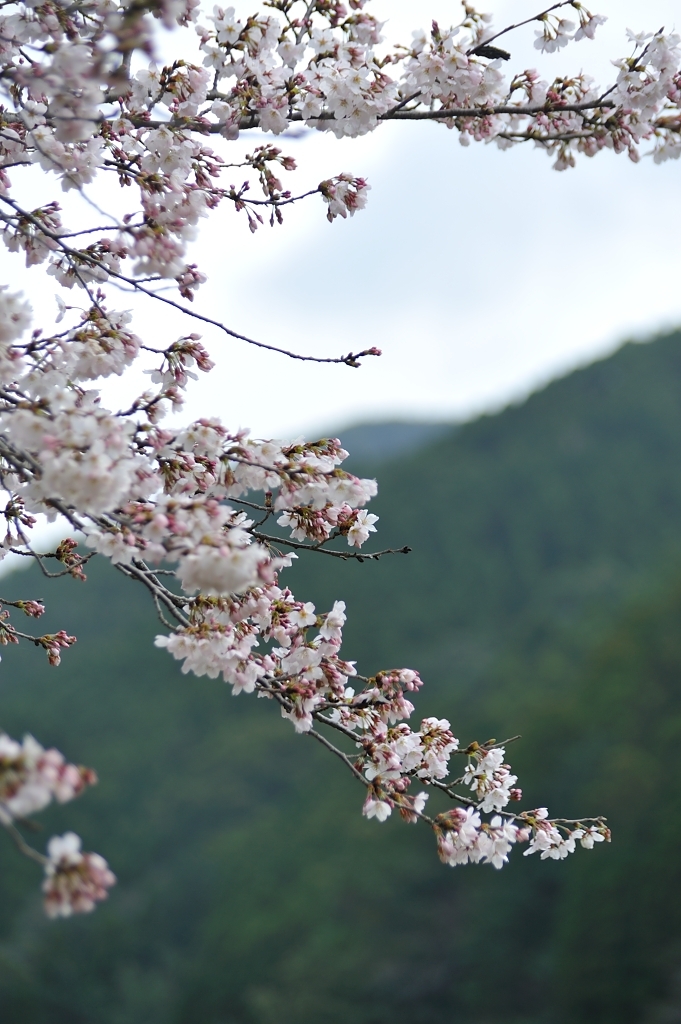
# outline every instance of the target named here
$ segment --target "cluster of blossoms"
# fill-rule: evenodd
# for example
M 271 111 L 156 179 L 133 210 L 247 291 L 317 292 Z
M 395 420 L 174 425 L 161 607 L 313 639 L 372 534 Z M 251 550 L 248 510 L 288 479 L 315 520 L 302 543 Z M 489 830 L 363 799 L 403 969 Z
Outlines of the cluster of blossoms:
M 300 540 L 312 540 L 323 542 L 329 539 L 335 530 L 334 536 L 345 536 L 349 546 L 361 547 L 368 538 L 370 533 L 376 532 L 375 524 L 379 517 L 362 509 L 353 509 L 347 502 L 340 506 L 327 505 L 320 510 L 310 506 L 286 512 L 277 520 L 278 525 L 291 528 L 291 537 Z
M 548 11 L 540 17 L 541 28 L 536 31 L 535 47 L 543 52 L 554 52 L 564 47 L 572 40 L 578 41 L 583 38 L 593 39 L 598 27 L 608 19 L 600 15 L 592 15 L 580 2 L 570 5 L 578 16 L 578 23 Z
M 72 833 L 51 839 L 48 844 L 48 856 L 44 857 L 25 845 L 14 824 L 43 809 L 53 801 L 65 803 L 75 798 L 88 786 L 97 782 L 97 776 L 92 769 L 67 763 L 62 754 L 54 748 L 46 750 L 29 734 L 21 743 L 0 732 L 0 824 L 9 831 L 21 849 L 43 864 L 45 875 L 43 886 L 45 911 L 50 916 L 67 916 L 74 912 L 89 912 L 107 895 L 107 890 L 117 881 L 103 858 L 96 854 L 80 852 L 80 839 Z
M 520 799 L 522 792 L 512 788 L 518 777 L 510 773 L 509 766 L 504 764 L 505 749 L 501 747 L 486 751 L 480 752 L 475 760 L 469 763 L 464 774 L 464 783 L 474 790 L 481 809 L 486 812 L 498 811 L 508 803 L 510 799 Z
M 48 842 L 48 854 L 45 865 L 45 878 L 43 886 L 45 911 L 49 917 L 66 917 L 76 913 L 86 913 L 92 911 L 96 904 L 107 897 L 109 888 L 117 881 L 103 857 L 95 853 L 82 853 L 80 837 L 71 832 L 59 837 L 55 836 Z
M 609 839 L 609 833 L 606 829 L 592 825 L 585 827 L 581 824 L 576 828 L 571 830 L 563 828 L 548 820 L 548 812 L 546 808 L 539 808 L 531 815 L 525 815 L 534 825 L 534 832 L 528 848 L 525 852 L 525 856 L 540 852 L 540 858 L 560 860 L 575 852 L 577 840 L 584 849 L 592 849 L 595 844 Z
M 595 843 L 610 841 L 610 832 L 602 820 L 593 823 L 549 821 L 546 807 L 515 816 L 496 814 L 488 822 L 481 820 L 481 807 L 469 806 L 465 808 L 456 808 L 438 816 L 436 823 L 438 851 L 441 860 L 450 866 L 472 863 L 487 863 L 500 870 L 508 861 L 508 855 L 515 844 L 529 842 L 525 857 L 541 850 L 541 859 L 562 859 L 575 851 L 578 840 L 584 849 L 592 849 Z
M 261 144 L 232 160 L 230 144 L 254 129 L 280 136 L 293 126 L 359 137 L 388 120 L 435 120 L 458 132 L 461 143 L 479 139 L 505 148 L 527 140 L 552 154 L 559 169 L 606 148 L 661 160 L 681 154 L 681 47 L 675 34 L 630 35 L 630 55 L 616 62 L 615 82 L 601 90 L 584 74 L 544 81 L 533 68 L 505 74 L 510 54 L 496 44 L 507 37 L 467 3 L 459 25 L 415 33 L 409 45 L 388 48 L 367 0 L 267 0 L 264 11 L 243 17 L 231 7 L 203 11 L 195 0 L 44 0 L 7 0 L 0 12 L 0 223 L 3 243 L 30 266 L 44 265 L 54 282 L 59 310 L 54 327 L 35 326 L 27 298 L 0 286 L 0 484 L 6 495 L 0 559 L 10 551 L 57 560 L 58 572 L 84 580 L 84 563 L 97 552 L 149 591 L 165 631 L 156 640 L 190 673 L 223 679 L 236 693 L 255 693 L 274 702 L 295 730 L 331 747 L 366 790 L 364 815 L 382 822 L 395 810 L 409 822 L 424 821 L 433 829 L 444 862 L 502 865 L 516 842 L 550 860 L 609 838 L 604 820 L 565 822 L 538 810 L 515 813 L 508 805 L 522 799 L 502 744 L 460 746 L 447 720 L 431 717 L 409 726 L 421 680 L 415 671 L 396 668 L 365 679 L 341 653 L 344 604 L 323 612 L 294 596 L 280 577 L 300 549 L 366 561 L 389 552 L 363 550 L 378 520 L 366 507 L 377 487 L 342 468 L 348 454 L 334 438 L 311 441 L 256 440 L 208 416 L 188 425 L 169 425 L 191 381 L 214 367 L 197 333 L 145 344 L 134 331 L 130 313 L 112 308 L 103 288 L 130 288 L 187 315 L 205 275 L 186 255 L 202 219 L 225 201 L 246 214 L 250 227 L 281 221 L 283 207 L 297 199 L 279 179 L 296 164 L 275 145 Z M 26 849 L 17 824 L 53 799 L 64 802 L 95 779 L 29 738 L 21 745 L 3 735 L 0 739 L 0 824 Z M 89 911 L 114 882 L 105 862 L 70 833 L 49 844 L 44 889 L 49 914 Z M 17 199 L 26 169 L 36 165 L 64 191 L 83 195 L 96 176 L 121 185 L 128 211 L 104 226 L 71 224 L 56 199 L 32 210 Z M 548 53 L 593 35 L 603 20 L 575 0 L 563 0 L 522 24 L 537 26 L 537 48 Z M 329 220 L 351 216 L 365 205 L 370 187 L 363 177 L 341 172 L 318 184 Z M 11 606 L 34 618 L 44 610 L 38 601 L 0 601 L 0 645 L 26 640 L 40 646 L 54 665 L 74 639 L 65 632 L 28 637 L 8 621 Z M 153 18 L 194 31 L 195 51 L 163 67 L 153 61 Z M 105 408 L 98 383 L 146 366 L 149 386 L 124 409 Z M 31 541 L 38 514 L 63 517 L 73 533 L 47 556 L 37 554 Z M 454 801 L 457 809 L 426 815 L 428 797 Z M 325 360 L 355 367 L 378 348 Z M 249 343 L 223 323 L 200 316 L 210 329 Z M 450 771 L 455 757 L 467 759 L 460 771 Z
M 0 821 L 6 824 L 14 819 L 23 819 L 45 808 L 53 799 L 61 803 L 68 802 L 81 793 L 86 786 L 94 784 L 97 780 L 96 774 L 90 769 L 67 763 L 61 753 L 55 749 L 45 750 L 32 736 L 27 735 L 21 744 L 4 733 L 0 733 Z

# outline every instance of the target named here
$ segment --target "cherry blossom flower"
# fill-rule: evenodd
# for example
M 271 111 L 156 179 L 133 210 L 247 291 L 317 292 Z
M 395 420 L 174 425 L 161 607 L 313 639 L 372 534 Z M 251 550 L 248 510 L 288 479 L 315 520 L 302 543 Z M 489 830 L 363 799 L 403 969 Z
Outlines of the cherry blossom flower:
M 365 801 L 363 808 L 363 814 L 369 819 L 374 818 L 379 822 L 383 822 L 390 816 L 392 808 L 390 802 L 378 799 L 370 792 Z

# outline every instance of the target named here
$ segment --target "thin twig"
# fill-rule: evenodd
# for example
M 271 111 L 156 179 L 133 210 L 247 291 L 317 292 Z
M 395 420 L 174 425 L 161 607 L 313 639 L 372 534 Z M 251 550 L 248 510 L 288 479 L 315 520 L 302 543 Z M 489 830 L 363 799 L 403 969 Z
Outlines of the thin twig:
M 373 348 L 337 357 L 320 357 L 302 354 L 250 338 L 231 329 L 221 322 L 198 312 L 172 299 L 144 287 L 136 279 L 114 271 L 90 253 L 74 249 L 62 242 L 60 235 L 47 229 L 36 217 L 24 210 L 10 197 L 0 194 L 0 201 L 7 203 L 45 235 L 57 243 L 64 254 L 79 263 L 86 263 L 104 270 L 108 277 L 116 281 L 122 281 L 134 290 L 169 306 L 190 317 L 219 329 L 230 337 L 261 349 L 281 354 L 298 361 L 321 363 L 342 364 L 355 368 L 360 365 L 359 360 L 365 357 L 379 355 L 379 350 Z M 93 305 L 98 305 L 93 298 Z
M 21 853 L 27 857 L 44 866 L 48 863 L 48 858 L 32 847 L 26 842 L 17 828 L 10 822 L 0 821 L 0 824 L 5 830 Z
M 474 51 L 482 46 L 488 45 L 495 40 L 508 33 L 514 30 L 536 21 L 542 21 L 546 15 L 557 9 L 561 8 L 568 5 L 572 5 L 572 0 L 561 0 L 538 14 L 517 23 L 510 25 L 477 44 L 467 51 L 467 55 L 471 55 Z
M 310 729 L 306 734 L 314 738 L 343 761 L 344 764 L 348 767 L 355 777 L 359 779 L 368 788 L 371 784 L 354 765 L 348 756 L 337 748 L 320 733 L 314 729 Z
M 324 542 L 314 545 L 307 544 L 262 533 L 257 530 L 250 530 L 252 536 L 269 544 L 277 545 L 282 544 L 296 549 L 313 551 L 322 553 L 345 560 L 371 561 L 380 559 L 383 555 L 392 554 L 408 554 L 413 550 L 409 547 L 405 546 L 399 549 L 385 549 L 381 551 L 365 553 L 333 550 L 322 546 Z

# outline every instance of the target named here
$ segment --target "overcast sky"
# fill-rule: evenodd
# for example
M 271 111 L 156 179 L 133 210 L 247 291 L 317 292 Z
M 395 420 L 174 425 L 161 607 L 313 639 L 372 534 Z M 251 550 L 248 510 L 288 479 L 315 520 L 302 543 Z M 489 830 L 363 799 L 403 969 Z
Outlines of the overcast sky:
M 299 160 L 301 170 L 293 179 L 297 191 L 342 170 L 368 176 L 372 186 L 368 208 L 346 222 L 326 223 L 323 205 L 316 197 L 291 210 L 282 227 L 249 234 L 246 223 L 226 207 L 205 224 L 193 257 L 211 277 L 196 299 L 196 307 L 254 337 L 307 353 L 334 355 L 378 344 L 385 354 L 356 371 L 342 366 L 306 366 L 203 332 L 220 368 L 193 388 L 186 415 L 216 414 L 231 426 L 251 426 L 258 436 L 307 435 L 366 420 L 390 417 L 458 419 L 501 406 L 563 371 L 613 349 L 623 339 L 681 323 L 681 292 L 679 288 L 681 212 L 678 162 L 631 164 L 627 157 L 604 153 L 568 172 L 556 173 L 546 155 L 525 145 L 506 153 L 478 143 L 463 149 L 455 133 L 435 124 L 388 124 L 367 138 L 341 141 L 317 133 L 278 143 Z M 681 22 L 681 0 L 601 0 L 592 8 L 610 19 L 595 43 L 583 42 L 547 58 L 532 49 L 532 26 L 509 38 L 513 71 L 537 65 L 548 75 L 586 70 L 603 83 L 614 76 L 608 59 L 629 53 L 623 29 L 655 29 Z M 446 23 L 459 15 L 458 2 L 377 0 L 374 7 L 389 16 L 388 40 L 409 39 L 410 29 L 428 25 L 431 15 Z M 195 329 L 195 325 L 155 309 L 137 311 L 137 328 L 159 343 Z M 498 25 L 536 13 L 539 5 L 522 0 L 488 3 Z M 48 286 L 29 290 L 37 312 L 53 309 Z M 0 264 L 6 279 L 21 284 L 21 274 L 3 253 Z

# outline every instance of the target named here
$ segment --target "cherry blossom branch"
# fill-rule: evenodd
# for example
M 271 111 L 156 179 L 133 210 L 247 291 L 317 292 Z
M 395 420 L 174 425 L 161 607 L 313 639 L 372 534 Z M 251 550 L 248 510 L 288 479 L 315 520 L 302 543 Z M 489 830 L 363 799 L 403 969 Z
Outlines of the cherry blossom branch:
M 378 348 L 374 347 L 354 353 L 350 351 L 347 355 L 336 357 L 321 357 L 305 355 L 260 341 L 256 340 L 234 331 L 221 322 L 209 317 L 181 304 L 174 300 L 145 288 L 135 279 L 124 275 L 110 272 L 110 276 L 115 279 L 124 281 L 136 291 L 163 303 L 196 320 L 216 328 L 231 337 L 263 350 L 286 356 L 297 361 L 327 364 L 342 364 L 354 368 L 359 368 L 361 359 L 370 356 L 380 356 L 381 352 Z
M 425 821 L 435 834 L 439 856 L 446 864 L 485 863 L 501 868 L 515 844 L 528 844 L 524 853 L 558 859 L 611 838 L 604 819 L 550 819 L 545 807 L 516 813 L 507 806 L 522 799 L 503 744 L 492 740 L 461 749 L 448 721 L 431 717 L 410 726 L 421 678 L 412 668 L 388 669 L 364 677 L 340 654 L 346 611 L 341 601 L 324 613 L 293 595 L 282 577 L 296 551 L 307 549 L 361 562 L 409 548 L 361 553 L 378 519 L 365 509 L 377 486 L 340 469 L 347 454 L 337 439 L 291 444 L 234 433 L 209 416 L 177 428 L 162 422 L 169 409 L 179 410 L 195 370 L 209 373 L 214 365 L 195 333 L 160 348 L 136 336 L 129 312 L 109 309 L 101 284 L 143 295 L 239 341 L 301 361 L 356 365 L 377 348 L 333 358 L 310 357 L 252 339 L 187 306 L 206 277 L 186 256 L 201 219 L 227 199 L 252 229 L 282 222 L 284 206 L 319 193 L 329 220 L 351 217 L 368 202 L 367 180 L 344 172 L 297 196 L 278 176 L 295 170 L 294 160 L 267 142 L 241 160 L 213 151 L 213 137 L 223 149 L 251 128 L 280 137 L 299 125 L 353 138 L 392 120 L 442 121 L 466 141 L 533 142 L 554 156 L 557 170 L 606 148 L 661 160 L 681 155 L 681 44 L 672 34 L 632 36 L 634 55 L 617 60 L 615 84 L 597 91 L 584 74 L 544 81 L 532 69 L 507 78 L 500 63 L 511 56 L 492 42 L 533 20 L 542 25 L 535 46 L 549 52 L 593 35 L 603 19 L 575 0 L 566 0 L 497 33 L 468 3 L 461 24 L 414 35 L 411 46 L 381 49 L 381 25 L 363 1 L 342 7 L 305 0 L 273 0 L 242 23 L 231 8 L 206 11 L 195 43 L 164 68 L 151 64 L 148 13 L 188 27 L 199 18 L 194 0 L 149 0 L 113 9 L 108 0 L 79 0 L 59 9 L 16 2 L 20 32 L 3 13 L 0 65 L 0 218 L 6 247 L 53 276 L 65 331 L 32 334 L 29 302 L 0 285 L 0 481 L 7 494 L 3 548 L 36 559 L 45 575 L 85 576 L 76 540 L 69 537 L 47 556 L 34 551 L 35 513 L 59 513 L 88 546 L 147 589 L 165 631 L 155 642 L 197 676 L 221 677 L 237 693 L 257 693 L 273 699 L 297 733 L 308 734 L 343 762 L 365 791 L 364 816 L 383 822 L 395 809 L 407 822 Z M 51 802 L 75 796 L 93 776 L 27 736 L 21 744 L 0 732 L 0 817 L 13 827 Z M 69 833 L 49 840 L 43 884 L 46 912 L 54 916 L 91 910 L 116 880 L 100 856 L 81 852 L 79 838 Z M 88 204 L 90 223 L 65 224 L 57 201 L 27 211 L 13 191 L 28 161 Z M 105 407 L 98 392 L 100 380 L 130 372 L 144 352 L 155 357 L 149 388 L 118 412 Z M 45 648 L 53 664 L 74 638 L 63 632 L 38 637 L 16 630 L 8 617 L 16 611 L 38 616 L 42 602 L 0 602 L 0 641 L 29 641 Z M 119 218 L 99 208 L 86 187 L 105 172 L 132 199 Z M 440 792 L 455 804 L 433 818 L 424 812 L 427 798 Z M 62 290 L 74 288 L 87 299 L 84 310 L 64 302 Z M 291 539 L 260 532 L 274 514 Z M 242 167 L 245 181 L 224 188 L 218 178 Z M 570 5 L 579 16 L 579 27 L 554 13 Z M 336 734 L 358 751 L 354 757 L 331 742 Z M 329 543 L 342 537 L 357 551 L 335 550 Z M 462 772 L 450 769 L 455 753 L 467 759 Z M 62 562 L 63 572 L 48 573 L 48 558 Z M 248 507 L 262 514 L 259 522 L 248 519 Z
M 396 120 L 414 121 L 419 120 L 450 120 L 456 118 L 484 118 L 496 115 L 510 115 L 524 117 L 535 117 L 539 114 L 559 112 L 573 113 L 616 108 L 615 102 L 601 99 L 579 103 L 552 101 L 539 105 L 501 104 L 469 107 L 404 110 L 404 106 L 418 96 L 416 92 L 384 114 L 377 115 L 377 121 Z M 131 118 L 136 127 L 152 129 L 164 128 L 195 131 L 201 134 L 222 134 L 230 122 L 200 122 L 189 119 L 154 120 Z M 311 121 L 336 121 L 336 115 L 331 111 L 323 111 L 310 117 L 293 112 L 289 119 L 293 124 Z M 241 131 L 260 129 L 262 124 L 256 113 L 241 119 L 239 126 Z M 285 201 L 289 203 L 316 194 L 319 189 L 314 189 Z
M 562 828 L 569 837 L 570 831 L 566 826 L 573 825 L 581 829 L 584 825 L 593 826 L 609 836 L 609 831 L 606 827 L 607 820 L 604 816 L 584 817 L 579 819 L 549 818 L 544 815 L 538 815 L 539 820 L 547 827 Z M 447 784 L 431 778 L 423 780 L 424 784 L 435 788 L 462 805 L 478 813 L 480 801 L 464 794 L 454 792 L 453 786 L 463 783 L 463 777 Z M 372 784 L 359 770 L 347 755 L 316 730 L 310 729 L 308 734 L 314 738 L 339 758 L 351 772 L 364 786 L 371 788 Z M 522 827 L 537 820 L 538 812 L 525 812 L 517 813 L 501 809 L 496 813 L 509 822 L 518 822 Z M 318 712 L 314 712 L 313 716 L 316 720 L 357 742 L 359 736 Z M 410 808 L 410 814 L 426 822 L 438 833 L 446 825 L 446 815 L 440 815 L 434 819 L 420 811 Z M 484 744 L 472 744 L 464 751 L 456 751 L 469 755 L 483 751 L 487 752 L 502 747 L 494 739 Z M 285 709 L 290 710 L 290 703 L 275 689 L 265 687 L 266 691 L 272 695 Z M 508 739 L 505 743 L 513 742 L 521 737 L 516 736 Z M 399 797 L 396 802 L 399 808 Z
M 486 107 L 437 109 L 433 110 L 405 110 L 395 115 L 395 120 L 447 120 L 457 118 L 483 118 L 495 115 L 509 114 L 515 116 L 528 116 L 533 117 L 539 114 L 562 113 L 581 113 L 586 111 L 615 108 L 615 103 L 599 100 L 585 103 L 571 103 L 549 102 L 540 106 L 518 106 L 506 104 L 495 106 Z
M 468 51 L 469 55 L 473 53 L 482 46 L 487 46 L 500 37 L 534 22 L 543 20 L 545 16 L 557 9 L 567 6 L 571 6 L 576 7 L 572 0 L 561 0 L 538 14 L 524 20 L 508 26 L 494 34 L 484 39 L 478 46 L 472 48 Z
M 408 545 L 398 549 L 386 549 L 376 552 L 353 552 L 329 549 L 323 546 L 325 542 L 312 545 L 294 541 L 289 539 L 266 534 L 254 529 L 251 534 L 258 540 L 262 540 L 271 545 L 282 545 L 299 550 L 306 550 L 318 552 L 345 560 L 354 559 L 360 562 L 378 560 L 384 555 L 397 554 L 409 554 L 412 550 Z M 329 536 L 328 540 L 338 539 Z
M 45 228 L 43 224 L 29 212 L 22 209 L 17 202 L 7 196 L 0 194 L 0 200 L 11 206 L 23 218 L 34 225 L 40 232 L 57 244 L 67 257 L 80 260 L 105 270 L 108 276 L 117 281 L 123 281 L 136 291 L 167 305 L 192 318 L 216 328 L 234 339 L 243 341 L 252 346 L 286 356 L 298 361 L 333 364 L 342 364 L 357 369 L 362 358 L 369 356 L 380 356 L 381 352 L 375 347 L 338 357 L 320 357 L 302 354 L 250 338 L 231 329 L 221 322 L 198 312 L 172 299 L 146 288 L 136 279 L 111 270 L 95 257 L 73 248 L 63 243 L 59 235 Z
M 371 783 L 354 764 L 350 757 L 332 743 L 321 733 L 312 728 L 305 733 L 317 741 L 338 758 L 350 771 L 352 775 L 366 787 L 371 789 Z M 352 738 L 356 741 L 357 737 L 322 715 L 315 713 L 313 717 L 324 724 Z M 264 686 L 263 690 L 271 695 L 286 710 L 291 710 L 291 703 L 284 698 L 275 688 Z M 435 821 L 421 811 L 410 808 L 411 812 L 417 817 L 427 823 L 432 827 L 436 827 Z
M 46 553 L 37 552 L 28 546 L 24 548 L 12 547 L 9 549 L 12 554 L 20 556 L 33 558 L 37 563 L 44 577 L 50 579 L 56 579 L 68 575 L 74 576 L 74 569 L 81 569 L 90 559 L 94 557 L 95 552 L 82 556 L 78 556 L 70 566 L 70 567 L 55 573 L 49 571 L 43 564 L 43 559 L 48 558 L 58 558 L 57 553 L 53 552 Z M 0 603 L 8 603 L 6 602 L 0 601 Z

